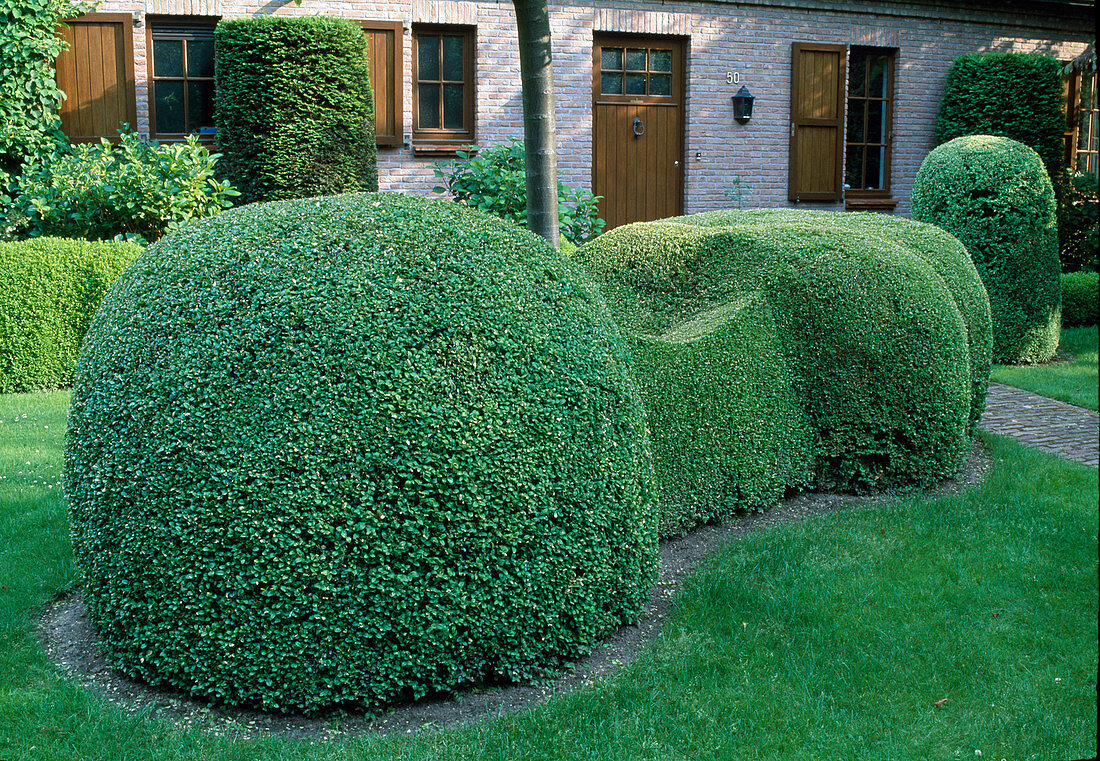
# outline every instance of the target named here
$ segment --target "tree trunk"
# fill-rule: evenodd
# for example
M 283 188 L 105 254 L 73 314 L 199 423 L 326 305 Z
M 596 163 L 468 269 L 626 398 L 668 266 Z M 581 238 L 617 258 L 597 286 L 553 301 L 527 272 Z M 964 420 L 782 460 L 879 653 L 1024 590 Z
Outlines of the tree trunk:
M 523 104 L 527 202 L 527 220 L 529 229 L 545 238 L 556 250 L 559 246 L 558 203 L 556 165 L 556 137 L 554 108 L 551 39 L 547 3 L 527 0 L 513 0 L 517 19 Z

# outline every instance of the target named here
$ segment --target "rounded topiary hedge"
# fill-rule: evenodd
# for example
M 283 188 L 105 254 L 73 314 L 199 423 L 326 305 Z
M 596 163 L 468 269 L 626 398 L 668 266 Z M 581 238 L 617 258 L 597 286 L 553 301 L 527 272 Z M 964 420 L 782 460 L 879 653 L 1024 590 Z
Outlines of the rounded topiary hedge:
M 1062 294 L 1063 324 L 1068 327 L 1096 325 L 1100 308 L 1100 272 L 1078 272 L 1062 274 Z
M 662 529 L 667 533 L 738 508 L 757 508 L 780 497 L 786 487 L 810 484 L 856 486 L 933 481 L 954 473 L 964 459 L 976 414 L 980 416 L 988 380 L 990 336 L 988 304 L 978 275 L 958 240 L 930 226 L 874 215 L 780 210 L 717 212 L 617 228 L 579 249 L 574 256 L 591 270 L 636 353 L 636 372 L 650 416 L 656 471 L 663 492 Z
M 1051 183 L 1038 154 L 1023 144 L 1007 138 L 979 135 L 957 138 L 933 150 L 922 163 L 912 189 L 912 218 L 935 224 L 958 238 L 966 247 L 989 294 L 993 324 L 993 360 L 998 363 L 1044 362 L 1054 356 L 1060 336 L 1060 308 L 1061 288 L 1055 201 Z
M 627 374 L 625 350 L 605 307 L 579 271 L 530 233 L 462 205 L 385 193 L 250 205 L 185 227 L 149 248 L 109 294 L 89 331 L 74 391 L 64 455 L 75 555 L 83 573 L 88 611 L 117 667 L 155 683 L 173 685 L 219 701 L 310 712 L 345 703 L 373 707 L 490 678 L 525 679 L 586 651 L 599 637 L 637 615 L 656 573 L 655 487 L 640 398 Z
M 71 384 L 82 339 L 101 300 L 121 273 L 140 253 L 140 246 L 128 243 L 111 243 L 55 238 L 39 238 L 20 242 L 0 242 L 0 394 L 60 388 Z

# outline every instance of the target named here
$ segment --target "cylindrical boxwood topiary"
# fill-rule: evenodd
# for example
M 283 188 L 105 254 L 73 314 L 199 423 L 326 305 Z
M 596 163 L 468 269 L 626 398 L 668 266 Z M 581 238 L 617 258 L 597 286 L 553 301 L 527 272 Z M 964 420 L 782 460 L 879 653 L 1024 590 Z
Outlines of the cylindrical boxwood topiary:
M 216 122 L 219 148 L 223 155 L 221 170 L 241 193 L 243 202 L 297 198 L 348 192 L 377 190 L 377 178 L 374 115 L 363 31 L 348 20 L 319 16 L 262 16 L 222 20 L 216 28 Z
M 124 269 L 142 250 L 136 244 L 95 242 L 55 238 L 38 238 L 21 242 L 0 242 L 0 394 L 60 388 L 71 384 L 81 343 L 92 317 L 105 294 Z
M 110 293 L 89 331 L 73 395 L 64 459 L 75 555 L 83 572 L 87 606 L 114 663 L 128 673 L 221 701 L 308 712 L 345 704 L 374 707 L 491 678 L 525 679 L 584 652 L 601 636 L 637 615 L 656 573 L 655 491 L 642 407 L 626 369 L 627 355 L 604 305 L 579 272 L 530 232 L 458 204 L 397 195 L 367 194 L 251 205 L 185 227 L 149 248 Z
M 1060 304 L 1061 288 L 1055 204 L 1051 182 L 1037 154 L 1022 143 L 1006 138 L 981 135 L 957 138 L 933 150 L 923 162 L 915 180 L 912 195 L 913 219 L 934 224 L 956 236 L 966 247 L 989 294 L 993 325 L 993 361 L 1003 363 L 1044 362 L 1054 356 L 1060 336 Z

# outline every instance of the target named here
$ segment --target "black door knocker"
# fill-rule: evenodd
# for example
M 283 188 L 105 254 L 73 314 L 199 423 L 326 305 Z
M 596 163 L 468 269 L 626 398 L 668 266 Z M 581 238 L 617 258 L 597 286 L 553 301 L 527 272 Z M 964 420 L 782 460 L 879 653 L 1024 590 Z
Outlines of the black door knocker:
M 633 134 L 636 136 L 643 136 L 645 133 L 645 127 L 641 119 L 638 116 L 634 117 L 632 125 L 633 129 Z

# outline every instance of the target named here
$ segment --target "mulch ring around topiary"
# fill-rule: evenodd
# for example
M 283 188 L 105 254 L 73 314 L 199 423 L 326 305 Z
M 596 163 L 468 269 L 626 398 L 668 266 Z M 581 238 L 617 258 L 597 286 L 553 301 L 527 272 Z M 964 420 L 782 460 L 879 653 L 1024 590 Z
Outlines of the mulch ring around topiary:
M 505 715 L 587 685 L 618 672 L 657 637 L 685 579 L 723 545 L 769 527 L 797 522 L 837 510 L 880 505 L 908 494 L 892 490 L 863 495 L 811 491 L 789 498 L 764 513 L 753 513 L 719 524 L 704 525 L 683 536 L 660 542 L 661 572 L 637 625 L 622 626 L 615 635 L 597 645 L 590 656 L 574 663 L 553 682 L 537 685 L 484 686 L 454 695 L 402 705 L 377 717 L 339 712 L 312 718 L 211 705 L 174 690 L 154 688 L 123 676 L 109 667 L 101 652 L 99 638 L 89 622 L 81 595 L 76 594 L 50 602 L 40 616 L 38 635 L 45 654 L 66 675 L 131 714 L 144 713 L 182 729 L 195 728 L 242 739 L 271 735 L 293 738 L 329 739 L 366 734 L 406 734 L 425 729 L 447 729 L 485 717 Z M 919 493 L 925 498 L 935 498 L 963 491 L 983 483 L 992 465 L 987 448 L 980 440 L 974 440 L 965 465 L 959 474 Z

